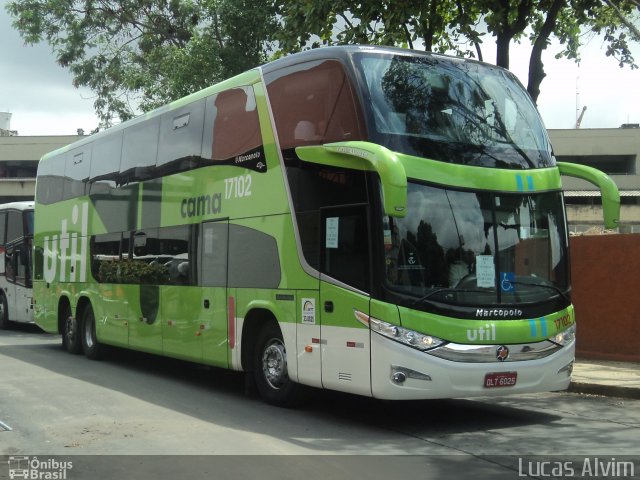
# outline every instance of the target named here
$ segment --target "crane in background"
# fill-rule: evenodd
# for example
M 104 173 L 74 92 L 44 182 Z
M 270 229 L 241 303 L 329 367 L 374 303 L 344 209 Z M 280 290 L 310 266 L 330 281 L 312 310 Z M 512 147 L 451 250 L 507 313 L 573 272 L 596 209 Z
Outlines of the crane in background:
M 576 121 L 575 129 L 579 129 L 587 107 L 588 106 L 583 106 L 582 110 Z

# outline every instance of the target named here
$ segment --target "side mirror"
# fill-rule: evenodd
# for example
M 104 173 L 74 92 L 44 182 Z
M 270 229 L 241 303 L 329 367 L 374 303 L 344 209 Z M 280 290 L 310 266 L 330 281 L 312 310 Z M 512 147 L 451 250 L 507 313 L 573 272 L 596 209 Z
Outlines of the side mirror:
M 585 180 L 599 187 L 602 196 L 602 200 L 604 223 L 605 228 L 610 229 L 614 229 L 618 227 L 620 212 L 620 195 L 616 184 L 606 173 L 594 168 L 579 164 L 560 162 L 556 162 L 561 175 L 569 176 Z

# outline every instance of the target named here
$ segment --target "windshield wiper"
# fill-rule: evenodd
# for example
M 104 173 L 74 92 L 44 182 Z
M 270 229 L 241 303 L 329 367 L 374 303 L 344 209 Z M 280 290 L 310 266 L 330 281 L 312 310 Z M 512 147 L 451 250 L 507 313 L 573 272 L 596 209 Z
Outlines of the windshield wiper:
M 488 290 L 478 289 L 461 289 L 446 287 L 437 288 L 420 297 L 412 302 L 409 306 L 409 308 L 422 303 L 428 299 L 432 296 L 439 293 L 448 291 L 452 292 L 473 293 L 486 293 Z
M 558 287 L 552 284 L 548 284 L 534 283 L 515 281 L 509 280 L 508 283 L 515 285 L 531 286 L 544 288 L 553 290 L 561 296 L 567 303 L 571 303 L 570 298 Z
M 409 308 L 413 307 L 422 303 L 438 293 L 447 292 L 476 293 L 487 293 L 487 290 L 479 289 L 459 289 L 447 287 L 443 287 L 441 288 L 437 288 L 422 296 L 410 303 Z M 548 285 L 544 284 L 514 281 L 509 280 L 509 284 L 538 287 L 554 290 L 560 296 L 568 303 L 572 303 L 567 295 L 558 287 L 552 284 Z

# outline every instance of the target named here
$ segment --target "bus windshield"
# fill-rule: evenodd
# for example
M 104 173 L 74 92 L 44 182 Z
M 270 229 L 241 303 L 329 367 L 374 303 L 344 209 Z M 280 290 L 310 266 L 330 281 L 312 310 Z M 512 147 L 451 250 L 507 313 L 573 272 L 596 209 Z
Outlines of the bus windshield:
M 497 168 L 524 169 L 548 167 L 556 165 L 545 129 L 532 101 L 513 75 L 508 71 L 478 63 L 430 55 L 418 55 L 361 53 L 355 56 L 355 62 L 367 91 L 363 93 L 369 124 L 369 135 L 372 141 L 397 152 L 447 162 Z
M 555 297 L 568 301 L 565 291 L 569 289 L 567 246 L 568 242 L 565 226 L 561 194 L 557 192 L 534 194 L 505 194 L 499 193 L 458 191 L 408 182 L 408 212 L 405 218 L 384 217 L 385 282 L 388 289 L 407 296 L 411 304 L 434 302 L 456 305 L 511 305 L 541 302 Z

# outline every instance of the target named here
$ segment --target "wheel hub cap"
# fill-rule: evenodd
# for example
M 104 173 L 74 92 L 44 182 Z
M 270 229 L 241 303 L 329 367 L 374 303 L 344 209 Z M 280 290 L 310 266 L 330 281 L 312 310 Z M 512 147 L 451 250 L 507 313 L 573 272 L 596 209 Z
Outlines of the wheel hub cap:
M 279 389 L 286 383 L 288 377 L 287 373 L 286 354 L 284 347 L 280 342 L 274 341 L 265 348 L 262 359 L 262 367 L 265 378 L 272 388 Z

